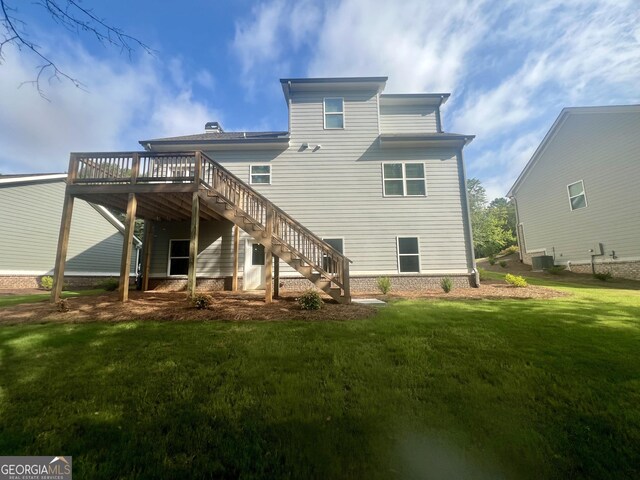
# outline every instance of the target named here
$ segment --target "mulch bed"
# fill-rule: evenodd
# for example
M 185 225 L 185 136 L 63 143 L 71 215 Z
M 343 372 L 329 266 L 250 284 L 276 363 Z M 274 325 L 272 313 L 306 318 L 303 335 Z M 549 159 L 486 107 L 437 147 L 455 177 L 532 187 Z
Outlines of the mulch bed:
M 55 305 L 48 302 L 24 304 L 0 309 L 0 324 L 35 323 L 49 323 L 117 322 L 134 320 L 185 321 L 221 320 L 230 321 L 257 320 L 277 321 L 281 320 L 338 321 L 364 319 L 375 315 L 379 307 L 358 304 L 342 305 L 327 301 L 320 311 L 302 311 L 295 300 L 297 292 L 288 292 L 271 304 L 264 304 L 263 295 L 253 293 L 211 292 L 213 302 L 209 309 L 199 310 L 192 307 L 185 292 L 140 292 L 132 291 L 126 304 L 118 303 L 116 292 L 98 296 L 74 297 L 66 300 L 71 311 L 59 313 Z M 378 292 L 356 295 L 355 298 L 378 298 L 386 301 L 405 298 L 414 299 L 503 299 L 507 298 L 522 299 L 545 299 L 567 295 L 553 289 L 535 286 L 516 288 L 494 281 L 484 282 L 480 288 L 458 288 L 446 295 L 441 289 L 410 292 L 392 292 L 384 297 Z

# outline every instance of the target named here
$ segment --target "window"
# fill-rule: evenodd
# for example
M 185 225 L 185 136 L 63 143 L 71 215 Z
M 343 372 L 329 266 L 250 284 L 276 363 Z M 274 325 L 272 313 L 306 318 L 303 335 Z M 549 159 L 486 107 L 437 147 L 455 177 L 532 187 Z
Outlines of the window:
M 252 246 L 252 259 L 251 266 L 260 266 L 265 265 L 265 248 L 262 244 L 258 244 L 254 243 Z
M 581 180 L 572 184 L 568 185 L 568 193 L 570 202 L 571 210 L 574 210 L 586 207 L 587 205 L 586 201 L 586 197 L 584 189 L 584 185 L 582 180 Z
M 340 253 L 344 253 L 344 240 L 341 238 L 324 238 L 323 240 L 332 247 Z M 329 273 L 336 273 L 337 269 L 335 262 L 325 255 L 323 258 L 323 264 L 322 268 Z
M 424 167 L 424 163 L 388 163 L 383 165 L 383 174 L 384 196 L 426 196 L 426 184 Z
M 325 98 L 323 103 L 324 105 L 324 129 L 344 129 L 344 102 L 343 98 Z
M 420 273 L 420 267 L 419 241 L 418 237 L 398 237 L 397 240 L 398 263 L 399 273 Z
M 250 184 L 271 184 L 271 165 L 250 165 Z
M 188 275 L 189 255 L 189 250 L 190 240 L 170 240 L 169 251 L 169 261 L 168 272 L 169 276 L 182 275 Z

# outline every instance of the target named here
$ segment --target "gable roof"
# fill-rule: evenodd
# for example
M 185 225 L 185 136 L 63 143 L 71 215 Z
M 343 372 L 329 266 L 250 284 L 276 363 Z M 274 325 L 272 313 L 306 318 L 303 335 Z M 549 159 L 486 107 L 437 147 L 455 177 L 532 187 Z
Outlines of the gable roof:
M 640 112 L 640 105 L 614 105 L 612 106 L 572 107 L 567 107 L 563 109 L 547 133 L 529 161 L 524 168 L 508 192 L 506 196 L 510 198 L 514 196 L 517 190 L 552 141 L 561 129 L 563 125 L 570 116 L 575 115 L 591 115 L 613 113 Z

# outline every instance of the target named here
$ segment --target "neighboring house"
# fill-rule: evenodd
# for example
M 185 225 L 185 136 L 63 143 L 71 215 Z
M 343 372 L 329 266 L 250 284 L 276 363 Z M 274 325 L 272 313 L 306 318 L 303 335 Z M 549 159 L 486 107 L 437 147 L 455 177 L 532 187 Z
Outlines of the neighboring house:
M 640 279 L 640 105 L 572 108 L 565 107 L 507 195 L 516 201 L 518 227 L 517 231 L 522 261 L 531 265 L 531 256 L 544 255 L 553 256 L 556 264 L 568 266 L 570 270 L 578 272 L 609 271 L 615 276 Z
M 24 175 L 0 175 L 0 288 L 37 288 L 42 276 L 53 274 L 59 229 L 64 197 L 66 174 L 28 174 Z M 75 210 L 68 249 L 66 267 L 67 282 L 73 285 L 90 285 L 103 276 L 119 276 L 124 226 L 104 207 L 78 201 Z M 135 262 L 130 272 L 135 273 Z M 140 247 L 140 241 L 136 239 L 136 245 Z
M 217 122 L 209 122 L 201 134 L 140 141 L 147 152 L 135 153 L 72 154 L 69 193 L 118 209 L 134 208 L 153 230 L 145 255 L 145 281 L 152 285 L 183 287 L 190 278 L 189 289 L 195 289 L 195 277 L 189 277 L 190 244 L 197 243 L 197 284 L 217 288 L 266 289 L 269 298 L 272 268 L 270 252 L 280 259 L 273 266 L 276 290 L 281 282 L 288 288 L 306 288 L 310 281 L 340 301 L 349 302 L 350 290 L 375 290 L 377 277 L 389 276 L 395 289 L 417 289 L 437 286 L 444 276 L 452 277 L 460 287 L 477 285 L 467 203 L 462 149 L 474 136 L 444 133 L 439 110 L 450 94 L 382 94 L 387 77 L 357 78 L 281 79 L 289 114 L 288 132 L 225 132 Z

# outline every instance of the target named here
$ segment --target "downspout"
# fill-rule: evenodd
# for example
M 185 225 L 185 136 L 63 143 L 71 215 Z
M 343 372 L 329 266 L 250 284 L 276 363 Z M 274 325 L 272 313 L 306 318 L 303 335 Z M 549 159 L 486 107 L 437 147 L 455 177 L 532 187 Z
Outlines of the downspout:
M 589 250 L 591 254 L 591 260 L 592 274 L 594 275 L 596 274 L 595 263 L 595 257 L 602 256 L 604 256 L 604 251 L 603 244 L 599 242 L 598 246 L 599 244 L 600 253 L 596 254 L 593 249 Z
M 474 276 L 474 287 L 480 287 L 480 282 L 479 273 L 476 267 L 473 243 L 473 236 L 468 198 L 466 172 L 463 156 L 462 147 L 460 147 L 457 155 L 459 163 L 459 167 L 462 174 L 462 179 L 461 192 L 464 197 L 464 204 L 466 207 L 466 215 L 463 216 L 466 223 L 468 235 L 467 242 L 468 247 L 467 248 L 472 270 L 471 272 Z

